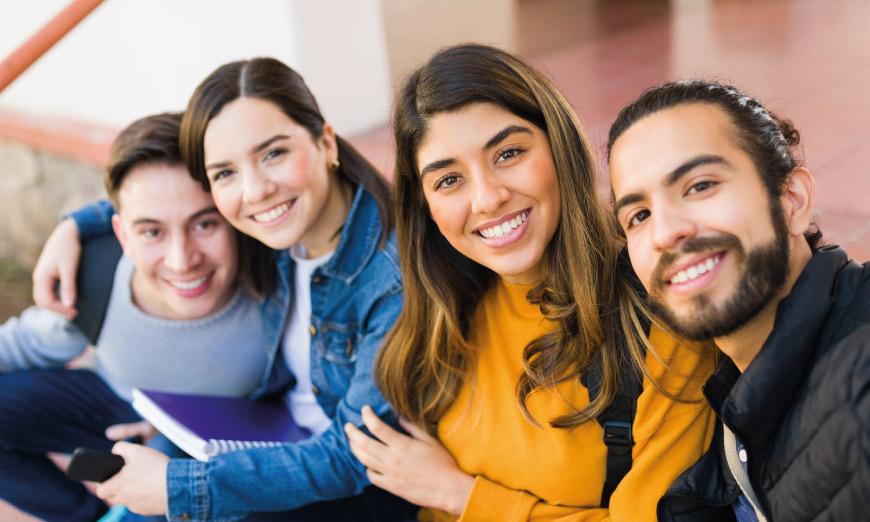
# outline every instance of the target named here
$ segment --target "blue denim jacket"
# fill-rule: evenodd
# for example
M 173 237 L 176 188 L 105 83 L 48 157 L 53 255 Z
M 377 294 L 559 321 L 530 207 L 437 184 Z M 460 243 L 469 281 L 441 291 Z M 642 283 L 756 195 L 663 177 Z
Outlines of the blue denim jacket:
M 338 246 L 329 262 L 315 271 L 311 281 L 312 318 L 311 377 L 317 399 L 326 414 L 332 418 L 332 425 L 322 434 L 300 442 L 272 448 L 259 448 L 228 453 L 203 462 L 190 459 L 174 459 L 168 464 L 168 520 L 221 521 L 237 520 L 253 512 L 290 510 L 313 502 L 350 496 L 359 493 L 369 483 L 364 468 L 350 451 L 343 425 L 349 421 L 361 427 L 360 408 L 368 404 L 382 417 L 390 416 L 390 406 L 376 389 L 372 374 L 374 359 L 386 333 L 397 319 L 403 300 L 395 237 L 392 233 L 383 249 L 377 249 L 383 232 L 376 204 L 370 193 L 358 189 Z M 263 384 L 253 395 L 268 396 L 286 392 L 295 383 L 280 352 L 292 292 L 292 272 L 294 264 L 286 251 L 276 253 L 280 278 L 279 287 L 262 305 L 270 356 Z M 73 214 L 83 237 L 106 231 L 111 208 L 103 204 L 88 207 Z

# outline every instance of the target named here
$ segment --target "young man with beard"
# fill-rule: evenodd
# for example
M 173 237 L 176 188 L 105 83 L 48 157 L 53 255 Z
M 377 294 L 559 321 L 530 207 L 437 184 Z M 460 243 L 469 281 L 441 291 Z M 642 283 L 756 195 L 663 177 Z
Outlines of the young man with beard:
M 870 263 L 860 266 L 837 247 L 819 247 L 821 235 L 812 224 L 815 185 L 812 177 L 792 156 L 800 136 L 791 124 L 732 87 L 711 82 L 681 81 L 650 89 L 621 112 L 611 129 L 608 147 L 615 214 L 624 231 L 633 268 L 648 291 L 650 308 L 677 333 L 696 340 L 712 339 L 727 356 L 703 389 L 721 421 L 710 452 L 678 479 L 658 504 L 659 520 L 819 521 L 864 519 L 870 491 Z
M 178 145 L 181 114 L 162 114 L 141 119 L 124 129 L 113 144 L 105 178 L 107 191 L 117 211 L 111 222 L 125 255 L 105 263 L 97 257 L 83 260 L 83 270 L 91 270 L 93 262 L 115 280 L 108 290 L 105 318 L 96 341 L 96 366 L 88 370 L 67 370 L 64 365 L 87 347 L 89 339 L 81 329 L 57 314 L 33 306 L 0 327 L 0 498 L 46 521 L 96 521 L 109 508 L 81 484 L 68 479 L 46 456 L 46 452 L 71 452 L 77 445 L 110 451 L 112 439 L 125 438 L 140 419 L 129 403 L 132 386 L 171 392 L 234 396 L 247 396 L 261 385 L 267 361 L 260 303 L 246 287 L 252 284 L 239 235 L 220 215 L 209 192 L 203 190 L 184 167 Z

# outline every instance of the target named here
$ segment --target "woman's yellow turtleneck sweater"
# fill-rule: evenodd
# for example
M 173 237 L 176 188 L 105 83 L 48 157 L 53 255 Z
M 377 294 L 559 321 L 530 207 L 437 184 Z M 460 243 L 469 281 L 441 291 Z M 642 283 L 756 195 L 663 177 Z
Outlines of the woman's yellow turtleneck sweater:
M 527 399 L 528 409 L 541 426 L 535 426 L 523 416 L 514 393 L 522 368 L 522 353 L 527 344 L 553 326 L 544 320 L 539 308 L 525 299 L 530 287 L 499 282 L 485 296 L 476 312 L 471 343 L 478 356 L 474 367 L 457 400 L 438 423 L 438 436 L 463 471 L 476 476 L 468 502 L 459 521 L 593 521 L 612 520 L 629 522 L 656 521 L 656 503 L 677 476 L 697 460 L 709 446 L 713 434 L 714 415 L 701 393 L 701 385 L 714 369 L 713 355 L 696 346 L 680 344 L 655 326 L 649 336 L 654 349 L 673 371 L 666 371 L 653 354 L 647 354 L 647 367 L 665 388 L 688 403 L 675 402 L 660 392 L 645 378 L 633 428 L 634 443 L 632 468 L 613 493 L 608 510 L 599 506 L 605 474 L 606 450 L 601 426 L 593 420 L 571 430 L 550 428 L 548 420 L 563 414 L 585 407 L 589 402 L 587 390 L 576 381 L 562 383 L 554 389 L 538 390 Z M 457 517 L 435 510 L 423 509 L 419 520 L 452 521 Z

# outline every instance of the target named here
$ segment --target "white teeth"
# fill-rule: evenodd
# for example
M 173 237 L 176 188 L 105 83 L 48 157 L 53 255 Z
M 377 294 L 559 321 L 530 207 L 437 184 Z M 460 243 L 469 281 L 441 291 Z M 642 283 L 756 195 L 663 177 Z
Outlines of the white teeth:
M 183 290 L 190 290 L 198 287 L 204 283 L 208 279 L 208 275 L 199 278 L 194 280 L 188 281 L 183 281 L 167 280 L 169 284 L 176 288 Z
M 719 262 L 719 257 L 718 257 L 708 259 L 677 273 L 669 282 L 673 284 L 688 282 L 713 269 Z
M 282 215 L 290 208 L 291 204 L 290 202 L 286 202 L 268 211 L 253 215 L 254 220 L 260 223 L 265 223 L 270 222 L 276 219 Z
M 490 228 L 478 231 L 481 236 L 485 238 L 501 238 L 507 236 L 515 229 L 525 222 L 528 215 L 528 211 L 524 211 L 521 215 Z

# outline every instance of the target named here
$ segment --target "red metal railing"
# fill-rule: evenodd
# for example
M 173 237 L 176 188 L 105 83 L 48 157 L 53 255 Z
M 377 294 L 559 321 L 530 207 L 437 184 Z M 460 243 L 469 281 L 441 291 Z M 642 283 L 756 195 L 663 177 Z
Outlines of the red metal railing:
M 101 4 L 104 0 L 74 0 L 17 49 L 8 56 L 0 65 L 0 93 L 23 72 L 97 7 Z

